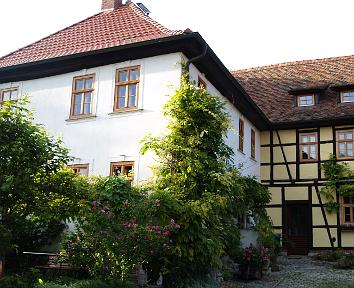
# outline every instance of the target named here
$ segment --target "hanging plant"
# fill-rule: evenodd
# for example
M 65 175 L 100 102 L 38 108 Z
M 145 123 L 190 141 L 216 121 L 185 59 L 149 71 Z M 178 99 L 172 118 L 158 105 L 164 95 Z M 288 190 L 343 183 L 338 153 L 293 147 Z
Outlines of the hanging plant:
M 338 163 L 335 156 L 331 154 L 328 160 L 323 163 L 322 167 L 324 171 L 324 174 L 327 180 L 324 187 L 321 189 L 321 193 L 327 201 L 326 206 L 326 210 L 330 213 L 337 212 L 339 209 L 339 204 L 336 200 L 336 191 L 338 191 L 341 196 L 348 197 L 354 197 L 354 182 L 350 183 L 349 181 L 354 179 L 354 172 L 349 168 L 348 164 L 344 162 Z

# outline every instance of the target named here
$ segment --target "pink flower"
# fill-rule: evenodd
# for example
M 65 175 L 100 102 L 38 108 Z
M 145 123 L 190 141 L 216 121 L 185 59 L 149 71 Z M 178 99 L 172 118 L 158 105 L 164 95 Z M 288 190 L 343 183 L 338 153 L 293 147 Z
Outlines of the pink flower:
M 124 200 L 126 201 L 123 201 L 123 205 L 126 206 L 128 205 L 128 200 Z

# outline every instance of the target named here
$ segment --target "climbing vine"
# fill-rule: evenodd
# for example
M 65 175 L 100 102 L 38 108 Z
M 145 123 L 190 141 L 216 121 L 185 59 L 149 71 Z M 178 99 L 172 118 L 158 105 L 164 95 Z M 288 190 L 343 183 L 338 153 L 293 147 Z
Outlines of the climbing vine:
M 331 213 L 338 211 L 339 205 L 336 200 L 336 191 L 338 191 L 341 196 L 348 197 L 354 197 L 354 182 L 349 181 L 354 179 L 354 172 L 349 168 L 348 164 L 344 162 L 338 163 L 335 156 L 331 154 L 329 160 L 325 161 L 322 165 L 323 171 L 324 169 L 324 174 L 327 180 L 324 187 L 321 190 L 322 195 L 327 199 L 326 207 L 327 211 Z

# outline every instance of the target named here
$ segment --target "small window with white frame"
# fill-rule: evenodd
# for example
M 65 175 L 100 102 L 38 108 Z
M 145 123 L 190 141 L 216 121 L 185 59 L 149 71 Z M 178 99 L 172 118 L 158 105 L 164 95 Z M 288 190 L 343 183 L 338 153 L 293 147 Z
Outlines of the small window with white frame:
M 354 90 L 349 90 L 351 91 L 343 91 L 340 93 L 341 99 L 341 103 L 354 103 Z
M 297 106 L 302 107 L 314 106 L 315 104 L 315 95 L 313 94 L 305 94 L 301 95 L 297 95 Z

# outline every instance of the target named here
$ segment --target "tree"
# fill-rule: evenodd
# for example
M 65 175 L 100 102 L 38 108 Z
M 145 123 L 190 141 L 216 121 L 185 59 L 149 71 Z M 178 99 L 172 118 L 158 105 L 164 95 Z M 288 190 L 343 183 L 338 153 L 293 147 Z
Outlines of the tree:
M 203 274 L 220 265 L 220 257 L 224 254 L 234 254 L 239 246 L 239 230 L 235 224 L 235 219 L 247 210 L 253 208 L 246 201 L 245 192 L 251 186 L 247 185 L 255 180 L 251 179 L 245 180 L 232 165 L 233 150 L 224 143 L 230 124 L 229 118 L 221 98 L 212 96 L 204 89 L 199 88 L 188 80 L 188 74 L 183 74 L 180 88 L 175 90 L 174 94 L 169 100 L 164 109 L 164 115 L 169 118 L 168 134 L 156 137 L 149 135 L 143 141 L 142 153 L 149 151 L 154 152 L 160 160 L 160 164 L 155 171 L 155 178 L 151 187 L 152 193 L 151 197 L 161 199 L 161 214 L 164 210 L 165 218 L 172 218 L 180 224 L 181 228 L 174 238 L 173 248 L 170 255 L 165 256 L 167 268 L 173 275 L 170 280 L 169 286 L 177 285 L 171 280 L 179 278 L 176 274 L 180 273 L 181 278 L 198 273 Z M 265 196 L 258 196 L 259 201 L 254 205 L 264 208 L 265 203 L 269 202 L 269 194 L 267 190 L 262 188 L 260 192 L 254 191 L 254 194 L 260 193 Z
M 26 108 L 27 100 L 6 101 L 0 108 L 0 224 L 1 228 L 8 233 L 7 239 L 12 238 L 12 245 L 18 245 L 14 239 L 27 240 L 20 225 L 28 226 L 30 223 L 45 224 L 61 221 L 75 215 L 80 205 L 76 202 L 82 198 L 85 184 L 85 180 L 81 180 L 71 171 L 64 168 L 69 159 L 68 149 L 63 147 L 62 141 L 48 135 L 43 126 L 34 123 L 33 114 Z

